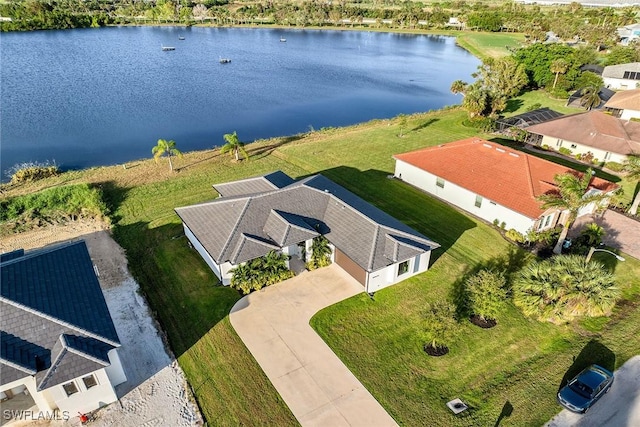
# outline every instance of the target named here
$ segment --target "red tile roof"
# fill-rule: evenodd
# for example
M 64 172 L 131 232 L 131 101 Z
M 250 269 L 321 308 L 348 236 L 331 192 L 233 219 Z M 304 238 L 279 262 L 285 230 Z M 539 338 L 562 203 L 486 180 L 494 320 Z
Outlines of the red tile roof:
M 619 154 L 626 155 L 636 152 L 640 152 L 640 123 L 619 119 L 607 114 L 597 111 L 569 115 L 528 127 L 527 131 L 532 133 L 561 139 Z
M 394 158 L 417 167 L 508 208 L 532 218 L 538 218 L 544 211 L 536 197 L 555 188 L 554 175 L 572 172 L 578 174 L 575 170 L 475 137 L 437 146 L 397 155 Z M 601 178 L 594 178 L 590 187 L 605 191 L 614 190 L 618 186 Z

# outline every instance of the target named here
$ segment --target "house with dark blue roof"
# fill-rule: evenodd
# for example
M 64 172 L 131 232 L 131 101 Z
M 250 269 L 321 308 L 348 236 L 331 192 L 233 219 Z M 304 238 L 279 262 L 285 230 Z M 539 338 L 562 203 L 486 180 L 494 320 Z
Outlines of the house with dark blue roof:
M 20 393 L 29 394 L 40 411 L 50 412 L 55 410 L 66 411 L 72 415 L 89 412 L 117 400 L 114 386 L 127 381 L 117 351 L 121 345 L 85 243 L 79 241 L 48 248 L 27 252 L 21 250 L 2 255 L 0 267 L 0 397 L 5 400 Z
M 309 261 L 313 239 L 321 235 L 329 241 L 332 251 L 331 260 L 341 267 L 363 285 L 363 291 L 373 292 L 396 283 L 428 269 L 431 251 L 440 245 L 323 176 L 317 175 L 295 181 L 279 170 L 266 175 L 232 182 L 213 185 L 220 197 L 210 202 L 174 209 L 182 221 L 186 236 L 205 261 L 224 285 L 230 284 L 233 268 L 275 250 L 304 262 Z

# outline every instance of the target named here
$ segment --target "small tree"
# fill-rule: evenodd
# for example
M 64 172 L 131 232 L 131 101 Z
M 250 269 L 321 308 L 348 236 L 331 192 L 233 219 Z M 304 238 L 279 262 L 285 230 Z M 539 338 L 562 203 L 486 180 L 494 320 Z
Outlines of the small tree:
M 175 155 L 181 157 L 182 157 L 182 153 L 177 149 L 175 141 L 171 140 L 168 141 L 163 139 L 159 139 L 156 146 L 152 148 L 152 153 L 155 160 L 157 164 L 158 159 L 164 155 L 168 156 L 170 171 L 173 171 L 173 167 L 171 157 Z
M 229 153 L 234 156 L 236 161 L 238 161 L 241 154 L 245 160 L 249 158 L 249 156 L 243 144 L 239 139 L 235 130 L 232 134 L 227 134 L 223 135 L 224 140 L 227 142 L 222 146 L 220 151 L 222 154 Z
M 423 349 L 429 354 L 435 356 L 440 356 L 448 353 L 449 350 L 447 345 L 450 341 L 453 335 L 458 330 L 459 326 L 455 318 L 455 308 L 451 303 L 444 302 L 436 302 L 427 306 L 424 317 L 424 338 L 426 342 Z
M 404 136 L 404 130 L 407 126 L 408 119 L 406 114 L 399 114 L 397 117 L 397 122 L 400 129 L 399 135 L 397 136 L 402 137 Z
M 507 296 L 506 288 L 506 280 L 503 274 L 486 270 L 482 270 L 466 280 L 464 286 L 464 293 L 466 297 L 467 306 L 471 313 L 484 321 L 489 320 L 494 320 L 504 307 Z
M 555 76 L 552 88 L 555 89 L 558 80 L 559 74 L 563 74 L 566 73 L 570 65 L 565 59 L 559 58 L 561 59 L 556 59 L 551 62 L 550 71 L 555 74 Z
M 307 265 L 307 269 L 312 270 L 327 266 L 331 264 L 331 258 L 332 250 L 329 245 L 329 241 L 323 236 L 321 235 L 314 238 L 312 242 L 311 253 L 311 258 Z
M 523 268 L 513 283 L 514 295 L 514 303 L 522 310 L 525 315 L 535 317 L 543 321 L 549 321 L 555 323 L 567 322 L 578 316 L 586 316 L 591 317 L 609 315 L 620 295 L 620 290 L 615 286 L 614 277 L 601 264 L 594 261 L 587 262 L 585 256 L 575 255 L 560 255 L 544 261 L 536 261 Z
M 599 88 L 594 86 L 588 86 L 582 89 L 582 95 L 580 99 L 580 105 L 584 107 L 589 111 L 599 106 L 602 102 L 599 92 Z
M 636 182 L 636 187 L 640 182 L 640 154 L 633 154 L 628 156 L 628 157 L 624 164 L 624 169 L 627 173 L 627 177 L 628 179 Z M 640 204 L 640 191 L 638 191 L 634 198 L 629 210 L 632 215 L 636 215 Z

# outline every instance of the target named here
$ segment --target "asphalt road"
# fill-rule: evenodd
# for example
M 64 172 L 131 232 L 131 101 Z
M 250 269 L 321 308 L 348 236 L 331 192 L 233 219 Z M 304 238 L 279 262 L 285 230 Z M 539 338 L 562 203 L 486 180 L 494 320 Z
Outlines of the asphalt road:
M 634 356 L 615 372 L 615 381 L 609 393 L 605 394 L 586 414 L 576 414 L 564 409 L 544 426 L 546 427 L 605 427 L 609 426 L 616 427 L 635 427 L 640 426 L 640 356 Z

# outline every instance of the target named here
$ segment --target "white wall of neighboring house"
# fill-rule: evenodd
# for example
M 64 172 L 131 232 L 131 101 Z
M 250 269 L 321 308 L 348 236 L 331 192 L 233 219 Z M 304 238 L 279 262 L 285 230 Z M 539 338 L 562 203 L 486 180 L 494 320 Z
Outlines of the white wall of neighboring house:
M 570 150 L 572 155 L 581 154 L 585 154 L 590 151 L 598 161 L 623 163 L 627 157 L 626 155 L 610 152 L 600 149 L 581 144 L 576 142 L 568 141 L 544 135 L 539 145 L 546 145 L 557 152 L 562 148 L 566 148 Z
M 621 114 L 619 118 L 625 120 L 629 120 L 633 118 L 640 118 L 640 111 L 636 110 L 628 109 L 623 109 Z
M 535 225 L 536 219 L 531 218 L 484 198 L 479 201 L 480 207 L 476 206 L 477 194 L 457 185 L 445 180 L 443 188 L 437 185 L 438 177 L 419 168 L 397 159 L 394 176 L 426 192 L 434 195 L 490 223 L 497 219 L 500 223 L 505 222 L 505 229 L 513 229 L 524 234 Z
M 69 411 L 70 414 L 85 413 L 89 412 L 116 401 L 117 397 L 114 389 L 104 368 L 94 372 L 72 380 L 79 391 L 68 397 L 62 385 L 68 382 L 54 386 L 43 391 L 55 404 L 61 411 Z M 83 378 L 93 374 L 98 384 L 90 388 L 86 388 Z
M 195 236 L 191 231 L 186 224 L 183 223 L 184 232 L 193 247 L 200 255 L 207 264 L 218 278 L 222 282 L 222 276 L 220 267 L 213 259 Z
M 640 82 L 638 80 L 626 79 L 607 77 L 603 77 L 604 86 L 610 89 L 615 90 L 625 90 L 634 89 L 638 88 L 637 84 Z
M 118 354 L 118 350 L 115 348 L 108 352 L 108 356 L 110 363 L 110 365 L 104 368 L 106 372 L 113 387 L 118 385 L 127 381 L 127 378 L 123 368 Z

